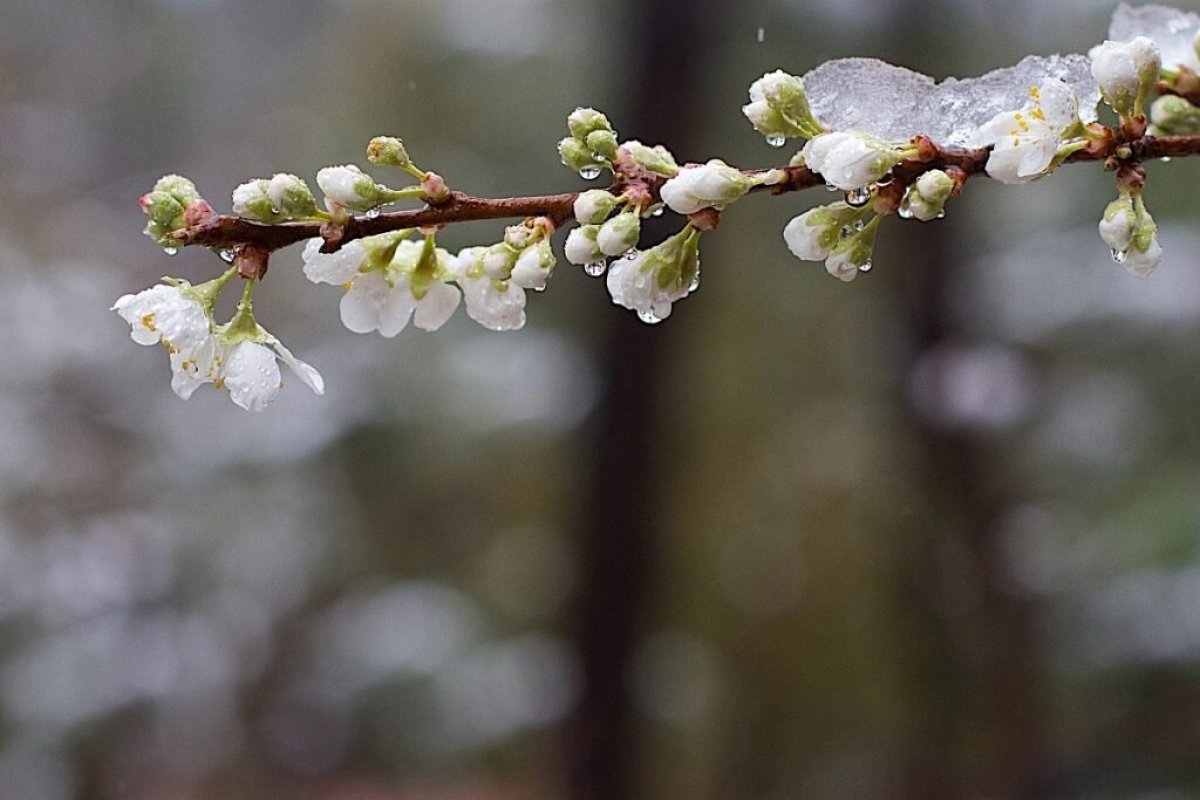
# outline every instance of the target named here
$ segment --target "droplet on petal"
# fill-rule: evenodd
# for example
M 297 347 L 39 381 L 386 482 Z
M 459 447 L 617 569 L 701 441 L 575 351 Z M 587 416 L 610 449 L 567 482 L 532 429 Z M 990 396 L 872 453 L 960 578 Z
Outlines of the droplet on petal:
M 1114 248 L 1110 252 L 1111 257 L 1114 262 L 1118 264 L 1123 264 L 1127 259 L 1128 251 L 1124 250 L 1119 250 Z
M 175 247 L 164 247 L 163 249 L 165 254 L 169 256 L 174 256 L 179 252 L 179 248 Z
M 873 267 L 873 262 L 869 259 L 862 264 L 858 268 L 860 272 L 869 272 Z
M 604 275 L 607 269 L 607 262 L 603 260 L 591 262 L 584 265 L 584 271 L 588 276 L 595 277 L 599 277 Z
M 235 255 L 233 251 L 229 249 L 224 249 L 219 252 L 219 256 L 221 260 L 227 263 L 231 263 L 235 260 Z
M 593 166 L 589 165 L 579 169 L 578 173 L 582 179 L 590 181 L 595 179 L 600 176 L 602 169 L 598 166 Z
M 902 203 L 898 209 L 897 214 L 901 219 L 908 220 L 913 218 L 914 214 L 909 203 Z
M 769 146 L 777 148 L 783 147 L 786 143 L 786 137 L 782 135 L 774 135 L 766 137 L 766 141 Z
M 375 219 L 379 217 L 381 213 L 381 207 L 374 207 L 365 212 L 365 217 L 368 219 Z
M 652 325 L 662 322 L 662 318 L 658 316 L 651 310 L 644 311 L 638 311 L 637 314 L 638 318 L 644 323 Z

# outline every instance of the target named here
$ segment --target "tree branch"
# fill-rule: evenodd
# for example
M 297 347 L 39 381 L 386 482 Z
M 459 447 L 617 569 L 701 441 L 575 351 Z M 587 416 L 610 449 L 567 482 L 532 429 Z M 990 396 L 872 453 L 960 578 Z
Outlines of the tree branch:
M 296 222 L 266 224 L 230 215 L 217 214 L 206 205 L 197 213 L 189 215 L 188 226 L 170 235 L 181 246 L 196 245 L 228 250 L 248 245 L 269 252 L 315 237 L 323 237 L 327 253 L 336 250 L 346 243 L 362 237 L 407 228 L 443 225 L 467 221 L 545 216 L 560 225 L 573 217 L 573 205 L 578 192 L 511 198 L 483 198 L 452 190 L 447 201 L 417 209 L 351 217 L 342 223 Z M 1119 128 L 1096 128 L 1107 132 L 1088 147 L 1067 157 L 1068 162 L 1101 161 L 1110 169 L 1151 159 L 1200 156 L 1200 135 L 1178 136 L 1133 136 Z M 890 175 L 896 207 L 903 189 L 924 173 L 935 168 L 957 173 L 960 186 L 971 176 L 987 176 L 985 169 L 990 149 L 943 147 L 920 135 L 914 139 L 920 154 L 897 165 Z M 802 166 L 777 167 L 785 176 L 777 184 L 755 188 L 775 195 L 826 185 L 823 177 Z M 618 163 L 613 191 L 639 187 L 655 202 L 665 178 Z M 762 174 L 766 169 L 746 170 L 747 175 Z

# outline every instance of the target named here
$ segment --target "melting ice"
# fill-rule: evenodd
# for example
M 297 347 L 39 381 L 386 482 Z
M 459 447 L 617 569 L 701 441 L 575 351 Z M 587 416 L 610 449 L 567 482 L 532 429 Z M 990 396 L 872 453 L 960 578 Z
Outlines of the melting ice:
M 1200 62 L 1193 48 L 1193 40 L 1200 28 L 1200 16 L 1174 8 L 1158 5 L 1147 5 L 1133 8 L 1123 2 L 1115 12 L 1110 25 L 1109 39 L 1116 41 L 1128 41 L 1140 35 L 1152 38 L 1160 48 L 1163 68 L 1171 69 L 1180 64 L 1185 64 L 1194 69 L 1200 67 Z
M 1070 85 L 1080 99 L 1080 117 L 1086 122 L 1094 121 L 1100 96 L 1086 55 L 1027 56 L 1014 66 L 991 71 L 980 77 L 960 80 L 951 77 L 938 84 L 932 77 L 875 59 L 852 58 L 829 61 L 802 76 L 811 106 L 818 118 L 832 129 L 862 131 L 890 141 L 905 141 L 920 133 L 943 145 L 967 146 L 978 128 L 1000 112 L 1020 110 L 1030 102 L 1030 89 L 1048 78 L 1060 78 Z

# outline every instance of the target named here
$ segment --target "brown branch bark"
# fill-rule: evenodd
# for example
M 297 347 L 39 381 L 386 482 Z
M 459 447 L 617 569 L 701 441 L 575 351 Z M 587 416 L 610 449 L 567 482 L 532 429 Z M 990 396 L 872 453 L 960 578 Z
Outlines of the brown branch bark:
M 269 225 L 230 215 L 218 215 L 205 205 L 204 212 L 189 216 L 189 226 L 171 234 L 180 246 L 196 245 L 231 250 L 245 245 L 270 252 L 310 238 L 323 237 L 329 252 L 354 239 L 404 228 L 445 225 L 464 221 L 523 218 L 545 216 L 560 224 L 573 218 L 573 204 L 578 192 L 511 198 L 482 198 L 453 190 L 445 202 L 420 208 L 350 218 L 344 223 L 292 222 Z M 1151 137 L 1143 136 L 1132 137 L 1118 128 L 1108 128 L 1104 138 L 1066 159 L 1070 162 L 1097 161 L 1126 165 L 1157 158 L 1176 158 L 1200 155 L 1200 135 Z M 931 169 L 958 170 L 963 181 L 972 176 L 986 176 L 987 148 L 940 147 L 926 137 L 915 137 L 922 153 L 894 167 L 891 177 L 900 189 Z M 755 187 L 775 195 L 825 185 L 823 177 L 804 167 L 780 166 L 786 177 L 776 185 Z M 661 176 L 624 170 L 619 166 L 613 190 L 639 187 L 655 202 L 664 181 Z M 760 174 L 767 169 L 746 170 L 749 175 Z M 1121 148 L 1128 148 L 1129 155 L 1121 158 Z

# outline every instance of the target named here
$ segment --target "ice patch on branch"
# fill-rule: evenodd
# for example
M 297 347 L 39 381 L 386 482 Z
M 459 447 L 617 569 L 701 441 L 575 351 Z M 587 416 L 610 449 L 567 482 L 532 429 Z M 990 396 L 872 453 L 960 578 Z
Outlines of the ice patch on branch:
M 949 78 L 939 84 L 929 76 L 875 59 L 857 58 L 831 60 L 802 76 L 812 108 L 817 117 L 831 129 L 861 131 L 890 141 L 906 141 L 919 134 L 926 134 L 939 144 L 961 146 L 971 144 L 979 127 L 1000 113 L 1022 108 L 1029 103 L 1030 90 L 1049 78 L 1059 78 L 1066 82 L 1080 99 L 1080 116 L 1085 123 L 1094 121 L 1100 96 L 1086 55 L 1028 56 L 1014 66 L 994 70 L 980 77 L 964 79 Z
M 1122 2 L 1114 13 L 1109 30 L 1109 39 L 1120 42 L 1129 41 L 1138 36 L 1145 36 L 1153 39 L 1160 49 L 1162 66 L 1167 69 L 1174 69 L 1181 64 L 1194 68 L 1200 67 L 1200 62 L 1193 47 L 1194 39 L 1200 29 L 1200 15 L 1161 5 L 1147 5 L 1134 8 Z

